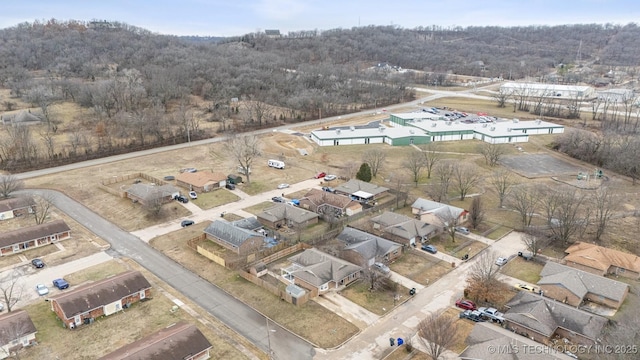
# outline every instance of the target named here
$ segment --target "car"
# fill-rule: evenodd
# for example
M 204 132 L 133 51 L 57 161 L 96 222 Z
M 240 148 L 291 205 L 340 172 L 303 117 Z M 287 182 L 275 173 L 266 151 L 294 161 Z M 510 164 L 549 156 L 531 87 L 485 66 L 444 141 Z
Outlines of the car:
M 272 200 L 274 202 L 281 203 L 285 203 L 286 201 L 286 199 L 282 197 L 276 196 L 277 197 L 272 197 L 271 201 Z
M 390 268 L 384 264 L 380 262 L 376 262 L 373 266 L 374 269 L 381 272 L 385 274 L 389 274 L 390 272 Z
M 503 313 L 499 312 L 496 308 L 492 308 L 480 307 L 477 311 L 481 313 L 482 316 L 491 320 L 494 322 L 503 323 L 504 321 Z
M 455 306 L 467 310 L 475 310 L 477 309 L 476 305 L 473 301 L 469 300 L 460 299 L 455 302 Z
M 175 180 L 175 176 L 168 175 L 170 176 L 164 176 L 163 180 L 164 179 L 166 181 L 173 181 Z
M 237 185 L 227 182 L 225 186 L 225 188 L 231 190 L 235 190 L 236 186 Z
M 31 261 L 32 265 L 36 268 L 42 268 L 46 265 L 45 264 L 41 259 L 37 258 L 36 258 Z
M 525 260 L 531 260 L 533 257 L 533 253 L 529 252 L 524 252 L 520 251 L 519 253 L 518 251 L 518 256 L 523 258 Z
M 194 224 L 194 221 L 192 220 L 183 220 L 181 223 L 181 227 L 185 227 L 190 226 Z
M 463 319 L 467 319 L 471 320 L 475 322 L 481 322 L 485 321 L 483 317 L 482 313 L 476 310 L 465 310 L 459 314 L 459 318 Z
M 508 260 L 507 258 L 502 257 L 498 257 L 495 263 L 498 266 L 502 266 L 506 264 Z
M 456 226 L 458 227 L 455 227 L 455 231 L 460 233 L 466 235 L 470 234 L 470 232 L 468 228 L 460 226 Z
M 53 280 L 53 285 L 60 290 L 63 290 L 68 288 L 69 286 L 68 282 L 65 280 L 61 278 L 60 278 Z
M 177 200 L 182 203 L 188 203 L 189 201 L 187 197 L 183 196 L 179 196 Z
M 277 187 L 278 189 L 282 189 L 289 188 L 290 185 L 286 183 L 281 183 L 283 184 L 279 184 Z
M 421 249 L 428 252 L 433 254 L 437 253 L 437 248 L 435 246 L 431 245 L 423 244 L 421 247 Z
M 43 284 L 37 284 L 35 288 L 38 294 L 41 296 L 47 295 L 49 292 L 49 290 L 47 286 Z
M 326 192 L 334 193 L 335 191 L 336 190 L 331 187 L 325 187 L 327 186 L 323 187 L 322 186 L 322 190 Z
M 318 179 L 324 178 L 326 175 L 326 173 L 325 172 L 321 172 L 317 174 L 316 174 L 315 178 Z
M 198 197 L 196 192 L 194 191 L 190 191 L 188 194 L 191 199 L 197 199 Z
M 536 292 L 535 288 L 532 286 L 531 285 L 518 283 L 514 287 L 519 290 L 524 290 L 532 292 Z
M 324 178 L 325 181 L 332 181 L 336 179 L 338 177 L 335 175 L 326 175 Z
M 195 168 L 186 168 L 182 171 L 189 173 L 193 173 L 197 172 L 197 169 Z

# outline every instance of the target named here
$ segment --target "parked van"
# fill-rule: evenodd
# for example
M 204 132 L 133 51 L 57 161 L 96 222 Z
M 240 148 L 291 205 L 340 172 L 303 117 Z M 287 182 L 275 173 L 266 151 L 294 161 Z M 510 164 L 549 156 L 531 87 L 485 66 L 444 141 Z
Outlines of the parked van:
M 268 166 L 271 167 L 279 169 L 283 169 L 285 168 L 285 164 L 283 161 L 275 160 L 268 160 Z

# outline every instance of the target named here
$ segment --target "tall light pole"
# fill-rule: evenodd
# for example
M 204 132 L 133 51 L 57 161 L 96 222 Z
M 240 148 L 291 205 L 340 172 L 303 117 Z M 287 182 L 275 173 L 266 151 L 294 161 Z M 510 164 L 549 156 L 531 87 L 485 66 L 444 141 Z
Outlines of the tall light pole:
M 271 348 L 270 337 L 270 333 L 272 332 L 276 332 L 276 330 L 270 330 L 269 325 L 269 318 L 265 316 L 267 330 L 268 342 L 268 353 L 269 359 L 274 359 L 274 353 Z

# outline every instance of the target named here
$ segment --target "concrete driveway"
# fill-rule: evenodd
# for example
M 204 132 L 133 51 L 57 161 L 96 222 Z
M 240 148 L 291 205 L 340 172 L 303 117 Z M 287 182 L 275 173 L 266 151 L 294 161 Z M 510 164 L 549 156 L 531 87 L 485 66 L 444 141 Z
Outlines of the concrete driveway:
M 329 292 L 312 300 L 346 319 L 361 329 L 365 328 L 377 321 L 380 317 L 340 295 L 334 292 Z

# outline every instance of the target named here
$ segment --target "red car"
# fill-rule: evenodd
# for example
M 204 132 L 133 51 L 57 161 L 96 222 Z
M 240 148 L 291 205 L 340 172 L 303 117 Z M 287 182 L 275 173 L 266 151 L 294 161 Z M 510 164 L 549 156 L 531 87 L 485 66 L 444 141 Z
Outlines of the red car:
M 316 179 L 320 179 L 325 177 L 326 175 L 326 173 L 325 172 L 322 172 L 318 173 L 315 177 Z
M 476 310 L 477 308 L 474 302 L 467 300 L 460 299 L 456 301 L 455 305 L 460 308 L 468 310 Z

